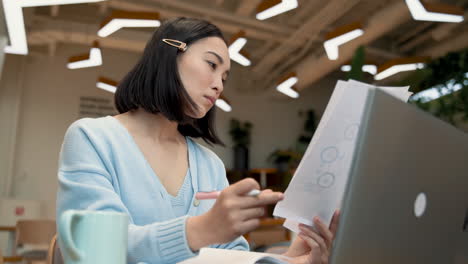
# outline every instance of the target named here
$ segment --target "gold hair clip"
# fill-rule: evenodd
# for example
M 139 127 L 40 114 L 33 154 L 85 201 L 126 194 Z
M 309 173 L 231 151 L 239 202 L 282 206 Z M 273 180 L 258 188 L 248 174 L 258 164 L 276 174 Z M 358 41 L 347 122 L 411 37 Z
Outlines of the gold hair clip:
M 162 39 L 162 41 L 169 45 L 173 46 L 177 48 L 181 51 L 186 51 L 187 47 L 187 44 L 183 42 L 177 40 L 171 39 Z

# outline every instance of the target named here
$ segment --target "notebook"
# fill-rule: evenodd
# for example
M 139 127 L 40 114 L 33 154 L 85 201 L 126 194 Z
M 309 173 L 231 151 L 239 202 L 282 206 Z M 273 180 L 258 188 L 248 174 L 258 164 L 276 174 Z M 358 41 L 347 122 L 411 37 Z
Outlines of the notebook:
M 221 249 L 211 248 L 202 248 L 198 256 L 186 260 L 178 263 L 181 264 L 217 264 L 221 263 L 226 264 L 285 264 L 289 263 L 290 258 L 281 255 L 275 254 L 262 253 L 246 251 L 236 250 Z

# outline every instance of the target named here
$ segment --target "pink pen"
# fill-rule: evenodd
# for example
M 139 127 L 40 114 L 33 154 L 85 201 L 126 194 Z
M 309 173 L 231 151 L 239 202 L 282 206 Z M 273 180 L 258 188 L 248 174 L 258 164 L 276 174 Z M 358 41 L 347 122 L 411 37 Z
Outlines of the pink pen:
M 195 194 L 195 198 L 198 200 L 216 199 L 219 196 L 220 192 L 221 191 L 213 191 L 211 192 L 199 192 Z M 261 192 L 261 191 L 257 189 L 254 189 L 247 193 L 247 196 L 258 196 Z

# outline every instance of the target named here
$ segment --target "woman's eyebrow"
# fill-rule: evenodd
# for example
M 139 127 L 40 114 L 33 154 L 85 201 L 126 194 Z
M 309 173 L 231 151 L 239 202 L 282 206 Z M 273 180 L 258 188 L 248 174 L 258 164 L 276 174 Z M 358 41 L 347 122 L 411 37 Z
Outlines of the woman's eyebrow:
M 206 53 L 212 54 L 217 57 L 217 58 L 222 65 L 224 62 L 224 61 L 221 56 L 220 56 L 216 53 L 212 51 L 207 51 Z

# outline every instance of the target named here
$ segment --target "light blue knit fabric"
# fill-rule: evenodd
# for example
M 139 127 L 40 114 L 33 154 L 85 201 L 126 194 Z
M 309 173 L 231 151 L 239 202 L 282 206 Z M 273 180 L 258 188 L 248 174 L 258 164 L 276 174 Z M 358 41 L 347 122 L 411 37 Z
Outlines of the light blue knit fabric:
M 192 191 L 188 196 L 190 201 L 187 215 L 177 217 L 174 211 L 171 197 L 157 177 L 127 130 L 112 116 L 94 119 L 88 118 L 76 121 L 67 129 L 60 154 L 58 177 L 59 183 L 57 198 L 57 218 L 67 209 L 81 209 L 125 212 L 129 216 L 128 241 L 128 264 L 142 262 L 150 264 L 161 263 L 174 263 L 196 255 L 187 244 L 185 225 L 188 217 L 202 214 L 212 208 L 214 200 L 203 200 L 195 207 L 193 192 L 215 190 L 221 190 L 228 186 L 224 165 L 216 154 L 187 137 L 189 157 L 189 170 L 191 188 L 181 190 L 185 194 Z M 240 237 L 230 243 L 211 246 L 213 247 L 244 250 L 248 250 L 248 244 L 244 238 Z
M 169 198 L 174 212 L 174 216 L 179 217 L 187 214 L 190 208 L 192 200 L 193 195 L 194 196 L 191 177 L 190 170 L 191 169 L 189 169 L 182 185 L 178 191 L 178 192 L 176 196 L 169 195 Z

